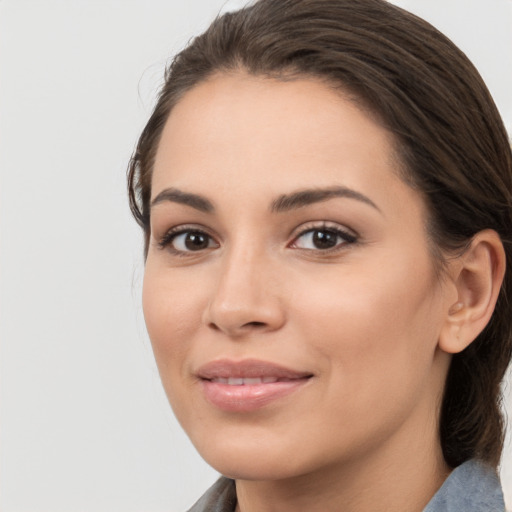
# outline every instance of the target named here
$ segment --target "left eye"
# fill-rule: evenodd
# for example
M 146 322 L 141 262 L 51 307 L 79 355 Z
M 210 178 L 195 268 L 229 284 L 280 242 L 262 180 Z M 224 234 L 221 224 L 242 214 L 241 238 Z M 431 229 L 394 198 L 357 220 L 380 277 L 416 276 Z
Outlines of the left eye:
M 310 250 L 326 250 L 335 248 L 341 245 L 353 243 L 356 241 L 356 237 L 354 236 L 335 229 L 325 228 L 323 229 L 312 229 L 305 232 L 296 238 L 293 244 L 293 247 Z

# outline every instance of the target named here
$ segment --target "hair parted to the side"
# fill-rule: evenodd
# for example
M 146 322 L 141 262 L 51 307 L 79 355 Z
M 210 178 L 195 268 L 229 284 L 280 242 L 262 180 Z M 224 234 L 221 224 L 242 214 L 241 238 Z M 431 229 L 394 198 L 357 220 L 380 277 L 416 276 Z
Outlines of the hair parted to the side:
M 445 459 L 452 468 L 473 457 L 477 457 L 495 466 L 499 463 L 504 437 L 504 427 L 500 407 L 500 385 L 509 362 L 512 349 L 512 156 L 507 134 L 495 105 L 479 74 L 463 53 L 448 39 L 426 22 L 382 0 L 261 0 L 249 7 L 217 18 L 205 33 L 195 38 L 174 60 L 166 72 L 165 81 L 152 116 L 142 133 L 128 169 L 128 185 L 131 211 L 144 231 L 146 252 L 150 234 L 150 205 L 152 166 L 162 130 L 172 108 L 186 92 L 215 73 L 243 71 L 256 75 L 286 79 L 309 76 L 318 78 L 348 94 L 373 114 L 394 136 L 402 177 L 423 194 L 429 211 L 429 232 L 436 257 L 442 268 L 442 252 L 463 249 L 477 232 L 490 228 L 498 232 L 504 244 L 508 269 L 493 317 L 484 331 L 467 349 L 453 357 L 446 384 L 440 419 L 440 436 Z

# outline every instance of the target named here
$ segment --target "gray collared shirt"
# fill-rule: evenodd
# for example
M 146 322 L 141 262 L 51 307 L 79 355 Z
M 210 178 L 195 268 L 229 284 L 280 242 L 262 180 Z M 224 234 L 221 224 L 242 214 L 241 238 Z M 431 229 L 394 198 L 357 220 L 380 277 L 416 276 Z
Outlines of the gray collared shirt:
M 494 469 L 476 460 L 470 460 L 455 469 L 450 475 L 422 512 L 505 512 L 505 506 L 500 481 Z
M 422 512 L 504 512 L 505 508 L 503 495 L 499 478 L 494 470 L 488 466 L 476 460 L 469 460 L 453 471 Z M 199 500 L 188 512 L 234 512 L 237 502 L 235 485 L 234 481 L 222 476 Z

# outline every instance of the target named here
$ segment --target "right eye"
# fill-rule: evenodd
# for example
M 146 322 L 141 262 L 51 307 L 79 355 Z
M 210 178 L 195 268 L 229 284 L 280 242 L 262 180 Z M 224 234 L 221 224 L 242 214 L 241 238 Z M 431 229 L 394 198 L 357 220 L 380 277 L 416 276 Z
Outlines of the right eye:
M 185 253 L 197 252 L 208 249 L 218 247 L 218 245 L 211 236 L 203 231 L 195 229 L 181 229 L 177 231 L 172 230 L 166 234 L 159 244 L 161 248 L 170 248 L 173 252 L 182 254 Z

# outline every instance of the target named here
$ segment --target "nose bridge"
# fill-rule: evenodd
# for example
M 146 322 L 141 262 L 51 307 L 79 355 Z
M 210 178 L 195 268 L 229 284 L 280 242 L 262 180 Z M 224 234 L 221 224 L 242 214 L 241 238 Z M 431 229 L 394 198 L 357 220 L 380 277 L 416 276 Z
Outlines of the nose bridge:
M 276 274 L 275 263 L 261 245 L 248 241 L 241 240 L 227 249 L 220 263 L 216 286 L 209 303 L 206 313 L 206 321 L 210 326 L 218 329 L 230 335 L 236 336 L 255 329 L 264 330 L 273 330 L 282 325 L 284 318 L 281 301 L 277 295 L 275 283 Z

